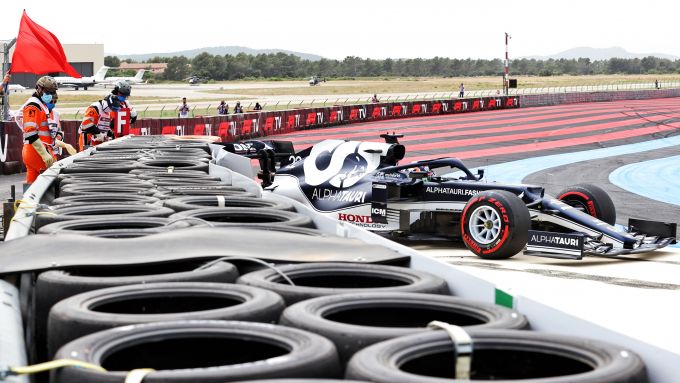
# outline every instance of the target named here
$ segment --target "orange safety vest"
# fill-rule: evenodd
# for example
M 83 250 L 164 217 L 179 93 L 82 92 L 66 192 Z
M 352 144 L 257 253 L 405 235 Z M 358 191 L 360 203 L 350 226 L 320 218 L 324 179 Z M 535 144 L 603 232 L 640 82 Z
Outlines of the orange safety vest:
M 50 115 L 49 109 L 36 97 L 31 97 L 23 107 L 22 114 L 22 124 L 24 143 L 28 144 L 28 139 L 33 136 L 37 135 L 40 140 L 47 146 L 52 146 L 54 142 L 53 136 L 50 131 L 49 121 Z

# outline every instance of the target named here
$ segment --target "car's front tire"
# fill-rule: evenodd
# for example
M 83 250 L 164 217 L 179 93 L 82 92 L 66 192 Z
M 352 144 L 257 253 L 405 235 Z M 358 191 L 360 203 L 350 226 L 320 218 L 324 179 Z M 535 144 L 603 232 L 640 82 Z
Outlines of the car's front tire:
M 579 209 L 592 216 L 613 226 L 616 221 L 616 210 L 613 202 L 605 190 L 595 185 L 589 184 L 579 184 L 567 188 L 561 191 L 557 194 L 557 198 L 563 202 L 569 205 Z
M 479 257 L 486 259 L 502 259 L 509 258 L 520 252 L 526 245 L 528 238 L 528 231 L 530 227 L 530 217 L 529 212 L 524 202 L 511 192 L 499 190 L 481 192 L 467 202 L 461 217 L 461 228 L 463 241 L 468 248 Z

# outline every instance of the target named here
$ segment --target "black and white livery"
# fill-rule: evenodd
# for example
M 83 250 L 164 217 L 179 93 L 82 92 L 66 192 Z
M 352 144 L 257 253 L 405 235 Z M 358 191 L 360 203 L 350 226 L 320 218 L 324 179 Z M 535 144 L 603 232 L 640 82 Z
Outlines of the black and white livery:
M 474 174 L 457 158 L 440 158 L 399 165 L 405 154 L 405 147 L 397 142 L 400 135 L 383 134 L 384 142 L 326 140 L 295 154 L 290 143 L 252 141 L 240 144 L 257 149 L 262 169 L 263 186 L 274 193 L 292 198 L 327 216 L 363 227 L 372 231 L 406 236 L 433 235 L 462 240 L 469 249 L 482 258 L 495 259 L 509 258 L 523 250 L 530 254 L 575 259 L 579 259 L 584 255 L 612 256 L 645 252 L 667 246 L 675 241 L 675 226 L 638 220 L 626 230 L 615 226 L 616 216 L 614 204 L 605 191 L 595 185 L 583 184 L 565 189 L 555 197 L 545 195 L 543 186 L 519 185 L 482 181 L 483 171 Z M 244 152 L 227 148 L 231 152 L 254 156 L 255 149 Z

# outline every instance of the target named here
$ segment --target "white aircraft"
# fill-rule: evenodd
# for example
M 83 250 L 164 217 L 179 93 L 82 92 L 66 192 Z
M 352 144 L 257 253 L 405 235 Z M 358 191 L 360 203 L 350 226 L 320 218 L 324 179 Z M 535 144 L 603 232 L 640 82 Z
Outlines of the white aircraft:
M 143 76 L 146 70 L 144 69 L 139 69 L 134 77 L 106 77 L 103 82 L 103 83 L 107 84 L 111 84 L 115 83 L 119 81 L 124 81 L 130 84 L 139 84 L 144 83 Z
M 11 92 L 18 92 L 26 90 L 27 88 L 19 84 L 8 84 L 8 91 Z
M 58 85 L 62 86 L 73 87 L 77 90 L 81 87 L 85 90 L 89 87 L 93 86 L 97 83 L 101 83 L 105 80 L 105 76 L 109 68 L 106 66 L 102 66 L 97 72 L 94 76 L 84 77 L 80 78 L 76 78 L 65 76 L 58 76 L 54 77 L 54 78 Z

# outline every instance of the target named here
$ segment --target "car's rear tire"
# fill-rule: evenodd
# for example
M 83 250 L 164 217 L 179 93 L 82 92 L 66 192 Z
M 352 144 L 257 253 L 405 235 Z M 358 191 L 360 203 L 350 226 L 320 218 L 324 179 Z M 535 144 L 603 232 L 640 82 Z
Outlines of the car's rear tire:
M 530 217 L 528 209 L 523 201 L 511 192 L 500 190 L 482 191 L 468 201 L 461 216 L 461 228 L 463 241 L 468 248 L 479 257 L 486 259 L 504 259 L 509 258 L 520 252 L 526 245 L 528 238 L 528 231 L 530 227 Z
M 598 186 L 590 184 L 578 184 L 564 189 L 557 194 L 557 198 L 563 202 L 580 210 L 613 226 L 616 221 L 616 212 L 614 204 L 608 193 Z

